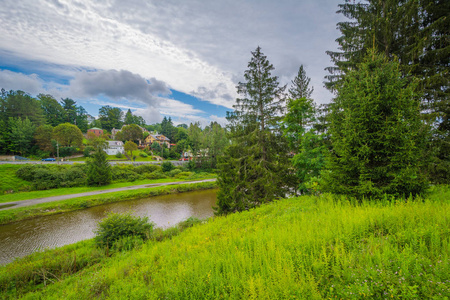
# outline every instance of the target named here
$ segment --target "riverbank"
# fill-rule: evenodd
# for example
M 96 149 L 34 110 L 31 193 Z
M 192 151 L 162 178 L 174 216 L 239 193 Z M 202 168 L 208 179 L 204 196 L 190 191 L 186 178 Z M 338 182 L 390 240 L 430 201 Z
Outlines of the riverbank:
M 211 189 L 217 186 L 215 182 L 201 182 L 203 183 L 175 184 L 177 185 L 162 186 L 115 192 L 110 192 L 102 194 L 81 197 L 53 202 L 43 203 L 25 207 L 17 208 L 10 208 L 6 210 L 0 210 L 0 225 L 6 224 L 32 218 L 54 214 L 62 213 L 115 202 L 130 200 L 168 194 L 207 189 Z
M 379 299 L 444 299 L 450 297 L 450 234 L 450 188 L 438 187 L 427 198 L 411 201 L 350 203 L 345 197 L 339 198 L 331 195 L 307 196 L 277 201 L 252 210 L 223 217 L 215 217 L 175 235 L 168 234 L 163 238 L 153 238 L 131 250 L 124 249 L 111 253 L 98 249 L 89 241 L 42 253 L 38 253 L 0 268 L 0 292 L 3 298 L 68 299 L 112 298 L 117 299 L 221 299 L 294 299 L 357 299 L 365 297 Z

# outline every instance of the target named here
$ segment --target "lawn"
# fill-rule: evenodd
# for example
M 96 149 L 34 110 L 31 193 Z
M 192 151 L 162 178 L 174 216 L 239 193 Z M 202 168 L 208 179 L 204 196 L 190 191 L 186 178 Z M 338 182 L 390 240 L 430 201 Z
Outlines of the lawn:
M 29 189 L 31 185 L 30 183 L 15 176 L 15 172 L 23 165 L 5 164 L 0 164 L 0 194 L 7 193 L 23 191 Z

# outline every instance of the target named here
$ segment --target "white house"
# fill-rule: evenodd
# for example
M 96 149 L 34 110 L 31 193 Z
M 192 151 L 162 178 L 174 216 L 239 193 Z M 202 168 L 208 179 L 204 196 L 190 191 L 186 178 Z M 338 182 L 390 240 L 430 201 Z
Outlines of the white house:
M 115 155 L 118 153 L 124 154 L 124 145 L 122 141 L 108 141 L 108 146 L 105 150 L 105 152 L 109 155 Z

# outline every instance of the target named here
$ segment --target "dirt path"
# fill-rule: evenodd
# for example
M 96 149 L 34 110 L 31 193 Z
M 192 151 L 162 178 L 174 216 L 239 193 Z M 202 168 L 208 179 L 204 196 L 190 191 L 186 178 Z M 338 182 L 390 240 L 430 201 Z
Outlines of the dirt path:
M 184 184 L 188 184 L 206 182 L 211 182 L 216 180 L 215 178 L 213 179 L 208 179 L 196 181 L 186 181 L 172 182 L 162 183 L 148 184 L 132 186 L 103 190 L 81 193 L 48 197 L 31 199 L 19 201 L 0 203 L 0 210 L 5 210 L 22 207 L 38 204 L 56 201 L 69 199 L 81 197 L 86 196 L 97 195 L 107 193 L 123 191 L 140 189 L 153 187 L 173 185 Z

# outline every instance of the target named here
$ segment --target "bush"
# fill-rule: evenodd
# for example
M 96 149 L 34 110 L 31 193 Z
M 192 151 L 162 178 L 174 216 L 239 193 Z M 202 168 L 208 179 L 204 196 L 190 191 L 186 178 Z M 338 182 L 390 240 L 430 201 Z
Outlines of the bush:
M 118 152 L 115 154 L 116 159 L 117 158 L 122 158 L 124 155 L 122 153 Z
M 179 169 L 174 169 L 170 171 L 169 171 L 167 175 L 170 177 L 174 177 L 180 173 L 183 172 Z
M 125 237 L 130 236 L 138 237 L 144 240 L 148 239 L 153 231 L 154 223 L 149 223 L 148 217 L 136 217 L 128 213 L 123 214 L 111 213 L 104 219 L 98 223 L 98 229 L 94 232 L 96 233 L 95 242 L 100 247 L 112 247 L 116 241 Z
M 85 157 L 90 157 L 92 151 L 93 152 L 95 149 L 91 146 L 87 146 L 83 151 L 84 158 Z
M 194 174 L 191 172 L 180 172 L 174 177 L 179 178 L 187 178 L 192 176 Z
M 154 171 L 156 172 L 149 173 L 145 173 L 145 177 L 148 179 L 158 179 L 167 178 L 167 176 L 163 173 L 160 171 Z
M 161 166 L 163 172 L 169 172 L 175 168 L 175 166 L 170 162 L 163 162 Z
M 148 157 L 147 153 L 143 152 L 140 152 L 139 155 L 140 156 L 144 158 L 147 158 Z
M 141 177 L 136 171 L 137 168 L 131 165 L 117 165 L 113 167 L 112 168 L 112 179 L 116 181 L 133 181 L 141 179 Z
M 161 167 L 159 165 L 153 164 L 144 164 L 146 165 L 142 165 L 135 167 L 135 172 L 139 173 L 137 174 L 151 173 L 157 171 L 161 171 Z

